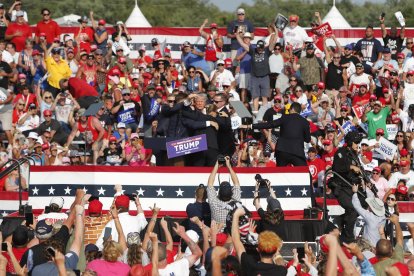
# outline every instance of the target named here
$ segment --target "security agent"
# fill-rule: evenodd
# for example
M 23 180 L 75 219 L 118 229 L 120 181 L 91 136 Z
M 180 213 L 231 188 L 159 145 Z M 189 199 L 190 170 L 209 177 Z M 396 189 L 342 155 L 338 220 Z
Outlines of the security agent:
M 337 173 L 350 183 L 353 184 L 360 184 L 362 180 L 361 173 L 361 169 L 358 162 L 358 146 L 362 139 L 362 137 L 360 133 L 353 131 L 347 134 L 345 138 L 346 146 L 339 149 L 334 156 L 332 170 Z M 358 215 L 352 204 L 352 186 L 341 180 L 338 176 L 334 176 L 328 183 L 329 188 L 331 188 L 341 207 L 345 208 L 345 213 L 342 219 L 343 228 L 341 234 L 341 240 L 345 242 L 351 242 L 354 240 L 354 236 L 353 232 L 355 223 L 357 219 Z M 360 202 L 364 202 L 364 200 L 360 194 Z
M 307 166 L 304 150 L 304 142 L 309 143 L 310 141 L 310 126 L 308 121 L 300 115 L 301 109 L 301 105 L 298 103 L 292 103 L 289 110 L 289 114 L 285 115 L 278 119 L 273 121 L 244 126 L 244 128 L 261 129 L 272 129 L 280 126 L 280 136 L 278 140 L 275 152 L 277 166 L 282 167 L 291 164 L 295 166 Z

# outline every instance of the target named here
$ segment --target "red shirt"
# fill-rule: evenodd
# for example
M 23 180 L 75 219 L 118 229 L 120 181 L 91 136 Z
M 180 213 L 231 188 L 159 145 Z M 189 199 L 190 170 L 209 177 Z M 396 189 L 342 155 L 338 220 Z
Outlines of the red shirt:
M 373 155 L 372 151 L 362 151 L 361 154 L 367 158 L 371 163 L 373 159 Z
M 24 110 L 22 111 L 18 111 L 17 109 L 13 109 L 12 118 L 12 122 L 13 124 L 17 124 L 18 121 L 25 112 Z
M 166 250 L 166 258 L 167 264 L 172 264 L 170 263 L 174 262 L 174 257 L 176 254 L 176 252 L 171 250 Z M 145 266 L 144 265 L 144 270 L 147 271 L 151 271 L 152 269 L 152 265 L 151 263 L 149 264 Z
M 21 248 L 15 248 L 13 247 L 12 249 L 13 253 L 18 261 L 19 263 L 23 255 L 27 250 L 28 248 L 25 247 Z M 8 260 L 6 268 L 6 271 L 10 273 L 15 273 L 15 271 L 12 263 L 10 257 L 6 251 L 4 254 L 4 255 L 7 259 Z
M 325 162 L 321 159 L 320 158 L 316 158 L 313 160 L 307 160 L 307 165 L 308 163 L 309 170 L 312 176 L 312 181 L 314 182 L 318 181 L 318 174 L 322 171 L 324 171 L 326 166 Z
M 336 153 L 337 149 L 338 148 L 333 148 L 333 149 L 330 153 L 326 152 L 322 155 L 322 158 L 325 163 L 325 167 L 328 168 L 328 167 L 332 167 L 333 162 L 335 153 Z
M 16 47 L 16 52 L 21 52 L 25 47 L 25 40 L 33 35 L 30 27 L 28 24 L 24 24 L 12 23 L 8 25 L 5 35 L 12 35 L 19 31 L 20 31 L 22 35 L 13 37 L 11 40 L 15 45 Z
M 24 101 L 25 105 L 24 111 L 27 112 L 29 105 L 32 103 L 36 104 L 37 107 L 37 100 L 35 95 L 31 93 L 29 93 L 28 96 L 26 96 L 22 94 L 18 94 L 13 101 L 13 105 L 16 104 L 21 98 Z
M 362 95 L 358 94 L 354 95 L 352 102 L 352 105 L 355 105 L 357 103 L 366 100 L 364 101 L 369 101 L 371 96 L 372 95 L 368 92 L 361 96 Z
M 76 38 L 79 34 L 80 40 L 80 49 L 82 49 L 87 50 L 85 51 L 89 53 L 90 51 L 90 44 L 94 39 L 94 31 L 92 28 L 88 27 L 84 28 L 86 29 L 79 29 L 79 30 L 75 35 Z
M 142 57 L 139 57 L 137 60 L 138 65 L 139 64 L 143 63 L 146 64 L 151 64 L 153 61 L 151 57 L 147 55 L 146 55 Z
M 41 21 L 38 22 L 35 29 L 35 33 L 36 37 L 39 37 L 41 32 L 46 34 L 46 40 L 48 44 L 49 44 L 53 43 L 54 39 L 54 38 L 59 37 L 61 33 L 59 25 L 54 21 L 53 20 L 49 20 L 49 22 Z

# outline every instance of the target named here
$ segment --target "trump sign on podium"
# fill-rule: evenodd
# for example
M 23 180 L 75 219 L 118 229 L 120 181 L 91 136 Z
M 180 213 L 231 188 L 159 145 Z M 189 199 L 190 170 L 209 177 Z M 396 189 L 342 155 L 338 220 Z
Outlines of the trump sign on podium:
M 201 134 L 203 135 L 199 135 L 185 138 L 178 140 L 171 141 L 166 143 L 167 152 L 168 158 L 172 158 L 193 153 L 207 150 L 207 143 L 206 134 Z

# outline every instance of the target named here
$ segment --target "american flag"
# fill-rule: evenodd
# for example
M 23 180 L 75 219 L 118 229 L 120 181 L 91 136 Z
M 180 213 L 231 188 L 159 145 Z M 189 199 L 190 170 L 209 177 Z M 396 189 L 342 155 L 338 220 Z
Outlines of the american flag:
M 141 203 L 144 207 L 152 206 L 155 202 L 165 212 L 185 212 L 187 204 L 194 202 L 194 193 L 199 184 L 207 185 L 207 181 L 212 168 L 149 167 L 136 167 L 82 166 L 37 167 L 33 166 L 30 172 L 29 203 L 35 209 L 43 209 L 53 196 L 62 196 L 65 200 L 63 208 L 70 208 L 76 189 L 80 188 L 95 196 L 99 196 L 99 200 L 104 204 L 104 209 L 108 209 L 112 202 L 114 194 L 114 184 L 121 184 L 124 194 L 136 194 L 140 197 Z M 309 189 L 310 177 L 307 167 L 300 168 L 235 168 L 240 181 L 242 193 L 242 203 L 250 210 L 255 210 L 252 202 L 255 183 L 255 176 L 258 172 L 265 179 L 269 179 L 284 210 L 293 212 L 300 211 L 311 206 L 311 199 Z M 219 181 L 231 181 L 227 169 L 221 167 L 214 186 L 218 187 Z M 266 205 L 266 200 L 262 200 L 262 204 Z

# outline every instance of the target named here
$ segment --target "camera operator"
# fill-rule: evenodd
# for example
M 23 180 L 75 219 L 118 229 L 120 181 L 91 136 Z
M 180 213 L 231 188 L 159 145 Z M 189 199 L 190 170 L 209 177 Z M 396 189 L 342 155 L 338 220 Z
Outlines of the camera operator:
M 226 219 L 230 209 L 227 207 L 229 202 L 234 201 L 240 201 L 241 197 L 241 192 L 239 180 L 236 174 L 231 167 L 230 159 L 227 155 L 226 157 L 219 155 L 218 159 L 208 179 L 207 188 L 207 193 L 208 201 L 210 205 L 211 213 L 211 219 L 216 221 L 217 223 L 221 223 L 226 224 Z M 219 186 L 218 196 L 214 187 L 214 183 L 217 172 L 220 165 L 223 166 L 225 165 L 228 169 L 231 177 L 232 182 L 234 183 L 233 189 L 228 181 L 222 181 Z
M 247 126 L 247 128 L 256 129 L 272 129 L 280 126 L 280 136 L 277 142 L 275 153 L 277 164 L 277 166 L 282 167 L 287 166 L 291 164 L 295 166 L 307 166 L 304 150 L 304 142 L 309 143 L 310 141 L 310 129 L 309 122 L 299 114 L 301 111 L 301 105 L 298 103 L 292 103 L 288 115 L 284 115 L 279 119 L 269 122 L 259 123 Z
M 332 167 L 332 170 L 337 173 L 349 182 L 353 184 L 361 184 L 361 169 L 358 162 L 358 148 L 362 138 L 358 132 L 352 131 L 347 134 L 345 138 L 346 145 L 338 150 L 335 155 Z M 341 235 L 341 240 L 345 242 L 352 242 L 354 239 L 353 229 L 358 216 L 358 214 L 352 203 L 352 196 L 353 194 L 352 187 L 348 184 L 342 181 L 338 176 L 335 175 L 328 183 L 330 189 L 331 188 L 341 207 L 345 209 L 345 213 L 343 216 L 343 229 Z

